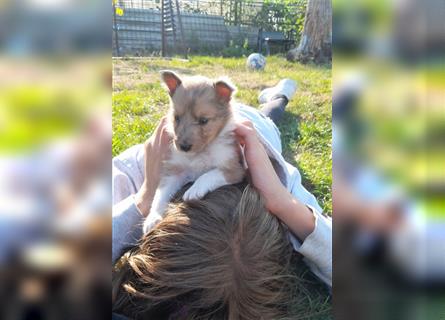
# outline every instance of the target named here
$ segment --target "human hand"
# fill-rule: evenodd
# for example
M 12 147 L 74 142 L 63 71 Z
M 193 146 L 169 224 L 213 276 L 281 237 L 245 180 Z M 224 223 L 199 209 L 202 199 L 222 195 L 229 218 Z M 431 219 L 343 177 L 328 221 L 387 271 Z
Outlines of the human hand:
M 139 191 L 135 196 L 136 205 L 140 212 L 145 217 L 149 214 L 151 205 L 157 188 L 160 183 L 162 163 L 166 156 L 168 155 L 171 136 L 170 137 L 167 131 L 167 118 L 163 117 L 151 137 L 144 143 L 145 155 L 145 176 L 144 181 Z

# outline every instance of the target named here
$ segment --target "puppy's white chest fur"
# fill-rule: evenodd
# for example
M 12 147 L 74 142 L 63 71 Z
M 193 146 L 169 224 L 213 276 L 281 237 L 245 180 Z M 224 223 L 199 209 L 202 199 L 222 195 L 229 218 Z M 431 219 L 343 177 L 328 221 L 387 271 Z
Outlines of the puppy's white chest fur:
M 234 137 L 229 133 L 223 133 L 223 136 L 216 139 L 204 151 L 197 154 L 192 154 L 181 152 L 173 147 L 172 148 L 171 158 L 167 161 L 170 165 L 183 168 L 187 182 L 196 180 L 201 175 L 213 169 L 222 167 L 238 156 L 235 147 Z
M 240 160 L 239 148 L 234 135 L 235 121 L 231 106 L 231 100 L 235 87 L 226 79 L 212 80 L 200 76 L 183 79 L 171 71 L 164 71 L 162 75 L 163 80 L 169 91 L 171 102 L 169 129 L 172 134 L 173 142 L 170 155 L 163 165 L 161 180 L 155 194 L 148 217 L 144 223 L 144 232 L 150 230 L 163 216 L 169 201 L 186 183 L 194 181 L 193 185 L 182 195 L 184 200 L 200 199 L 210 192 L 222 186 L 241 182 L 244 176 L 244 169 Z
M 172 146 L 172 150 L 171 157 L 164 164 L 165 171 L 155 195 L 150 212 L 149 217 L 145 220 L 143 229 L 145 233 L 152 228 L 156 223 L 162 219 L 163 213 L 169 201 L 180 188 L 189 182 L 194 181 L 193 185 L 187 190 L 183 196 L 184 200 L 200 199 L 210 192 L 222 186 L 242 181 L 244 174 L 244 169 L 241 164 L 234 135 L 232 125 L 227 125 L 216 139 L 203 151 L 198 154 L 191 154 L 179 151 Z

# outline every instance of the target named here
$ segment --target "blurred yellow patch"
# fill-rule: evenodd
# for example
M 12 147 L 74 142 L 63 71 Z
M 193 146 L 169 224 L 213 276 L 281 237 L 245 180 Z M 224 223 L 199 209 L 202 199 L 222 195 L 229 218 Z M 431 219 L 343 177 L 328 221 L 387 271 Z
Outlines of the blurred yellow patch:
M 121 8 L 116 8 L 116 14 L 119 16 L 123 16 L 124 14 L 124 10 Z

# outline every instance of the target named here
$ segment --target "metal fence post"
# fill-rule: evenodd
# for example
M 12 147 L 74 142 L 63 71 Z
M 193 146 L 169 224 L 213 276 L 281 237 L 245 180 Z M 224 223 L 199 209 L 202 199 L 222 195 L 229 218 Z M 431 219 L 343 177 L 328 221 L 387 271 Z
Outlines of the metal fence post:
M 120 56 L 120 52 L 118 36 L 118 32 L 116 18 L 116 12 L 115 1 L 112 2 L 113 18 L 113 26 L 114 30 L 115 40 L 116 53 L 118 57 Z
M 185 42 L 184 33 L 182 21 L 180 9 L 178 0 L 176 0 L 176 6 L 178 19 L 181 35 L 181 45 L 184 52 L 184 55 L 186 59 L 188 58 L 187 53 L 187 49 L 185 45 Z
M 164 17 L 165 11 L 164 4 L 164 0 L 161 0 L 161 42 L 162 40 L 161 49 L 161 53 L 162 57 L 165 57 L 166 55 L 166 37 L 165 30 Z

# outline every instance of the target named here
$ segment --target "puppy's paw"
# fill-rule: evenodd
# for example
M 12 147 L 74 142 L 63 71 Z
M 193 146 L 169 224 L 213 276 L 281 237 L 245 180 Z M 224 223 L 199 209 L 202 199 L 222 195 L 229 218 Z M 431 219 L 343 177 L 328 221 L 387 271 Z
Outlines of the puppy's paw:
M 183 200 L 186 201 L 200 199 L 203 197 L 210 191 L 207 185 L 203 183 L 196 182 L 184 193 L 183 198 Z
M 162 220 L 162 215 L 154 210 L 151 210 L 149 214 L 144 221 L 142 230 L 144 235 L 154 228 L 154 226 Z

